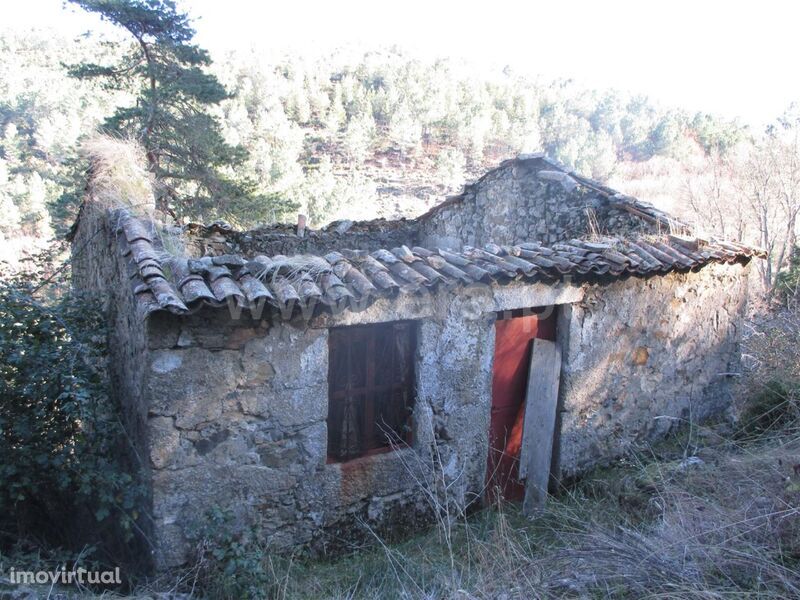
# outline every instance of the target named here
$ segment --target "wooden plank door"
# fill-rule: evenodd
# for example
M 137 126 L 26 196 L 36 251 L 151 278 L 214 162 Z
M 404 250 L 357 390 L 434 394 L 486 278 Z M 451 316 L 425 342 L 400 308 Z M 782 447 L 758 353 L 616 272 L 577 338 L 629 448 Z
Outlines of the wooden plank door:
M 489 453 L 487 463 L 487 501 L 493 501 L 499 496 L 505 500 L 522 501 L 525 494 L 525 488 L 519 478 L 519 450 L 521 445 L 522 423 L 530 362 L 532 341 L 537 338 L 555 339 L 555 315 L 532 314 L 528 311 L 523 315 L 513 312 L 510 318 L 498 319 L 495 324 L 495 347 L 492 383 L 492 400 L 489 437 Z
M 542 339 L 535 339 L 531 355 L 525 407 L 523 435 L 521 449 L 519 479 L 525 479 L 525 495 L 522 509 L 525 514 L 530 514 L 543 505 L 546 500 L 550 475 L 554 441 L 561 366 L 561 353 L 559 345 L 555 342 Z

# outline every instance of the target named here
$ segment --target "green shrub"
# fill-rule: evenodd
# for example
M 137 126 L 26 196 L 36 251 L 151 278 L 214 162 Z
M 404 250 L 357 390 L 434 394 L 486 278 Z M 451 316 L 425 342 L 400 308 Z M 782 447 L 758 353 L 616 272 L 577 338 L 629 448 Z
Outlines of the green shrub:
M 0 280 L 0 482 L 0 528 L 4 533 L 1 547 L 7 548 L 23 540 L 38 540 L 48 546 L 77 547 L 117 539 L 118 550 L 131 541 L 139 517 L 137 510 L 142 498 L 142 486 L 135 481 L 126 451 L 125 434 L 116 405 L 109 394 L 106 373 L 106 322 L 97 301 L 50 289 L 50 299 L 39 299 L 43 287 L 35 285 L 42 265 L 34 263 L 34 269 Z
M 281 587 L 286 583 L 276 574 L 283 569 L 286 559 L 272 556 L 263 540 L 262 532 L 255 526 L 237 527 L 232 512 L 215 509 L 207 513 L 203 522 L 197 525 L 191 536 L 196 545 L 199 578 L 197 584 L 206 598 L 239 600 L 281 597 Z
M 800 246 L 796 246 L 792 248 L 788 267 L 780 272 L 777 276 L 775 286 L 775 292 L 778 298 L 786 304 L 797 298 L 800 291 Z
M 746 360 L 746 375 L 743 379 L 737 404 L 739 419 L 739 437 L 761 436 L 766 433 L 780 435 L 796 433 L 800 424 L 800 310 L 791 302 L 789 306 L 770 311 L 754 317 L 751 327 L 746 327 L 742 342 L 742 355 Z
M 792 426 L 800 416 L 800 385 L 796 382 L 783 378 L 775 377 L 761 386 L 757 392 L 751 395 L 741 417 L 741 432 L 744 436 L 765 434 L 769 432 L 776 433 Z

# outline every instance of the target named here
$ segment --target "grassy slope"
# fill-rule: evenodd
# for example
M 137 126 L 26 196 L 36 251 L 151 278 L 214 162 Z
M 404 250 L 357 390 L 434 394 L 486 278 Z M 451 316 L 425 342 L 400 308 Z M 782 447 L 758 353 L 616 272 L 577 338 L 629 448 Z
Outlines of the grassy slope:
M 387 543 L 377 538 L 369 547 L 335 561 L 313 561 L 272 556 L 266 549 L 252 543 L 237 547 L 235 560 L 226 559 L 223 565 L 205 561 L 178 576 L 141 585 L 135 598 L 191 598 L 469 598 L 514 599 L 578 597 L 583 598 L 800 598 L 800 435 L 790 427 L 777 432 L 762 428 L 748 436 L 721 425 L 686 429 L 663 443 L 589 475 L 548 503 L 547 509 L 531 520 L 524 517 L 515 505 L 498 505 L 451 522 L 441 519 L 434 528 L 401 542 Z M 62 590 L 64 598 L 98 598 L 92 594 Z M 50 591 L 42 588 L 35 592 L 44 596 Z
M 450 525 L 442 521 L 437 528 L 400 544 L 385 545 L 330 563 L 283 563 L 275 566 L 275 596 L 289 598 L 452 598 L 520 598 L 572 596 L 595 597 L 726 597 L 739 594 L 757 594 L 762 597 L 800 597 L 800 574 L 797 570 L 800 553 L 800 478 L 793 468 L 800 459 L 800 438 L 790 437 L 736 444 L 708 429 L 700 429 L 690 438 L 685 434 L 659 448 L 593 474 L 555 500 L 540 516 L 528 521 L 515 506 L 497 506 Z

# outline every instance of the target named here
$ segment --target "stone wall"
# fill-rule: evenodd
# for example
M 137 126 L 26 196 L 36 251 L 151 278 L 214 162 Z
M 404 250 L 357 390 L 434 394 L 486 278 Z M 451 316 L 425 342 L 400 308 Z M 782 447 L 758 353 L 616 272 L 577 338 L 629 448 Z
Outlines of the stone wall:
M 711 264 L 696 273 L 674 274 L 646 279 L 630 279 L 588 288 L 583 300 L 571 306 L 568 331 L 562 333 L 564 352 L 560 400 L 562 404 L 561 471 L 567 478 L 624 453 L 633 446 L 658 439 L 675 426 L 721 413 L 730 405 L 733 374 L 739 372 L 740 351 L 739 346 L 747 298 L 747 266 Z
M 250 257 L 261 254 L 269 256 L 281 255 L 314 254 L 321 255 L 344 249 L 351 249 L 372 251 L 383 248 L 390 249 L 404 245 L 411 246 L 416 244 L 418 237 L 418 225 L 416 221 L 403 219 L 392 221 L 378 219 L 371 221 L 340 221 L 332 223 L 320 230 L 306 229 L 302 236 L 297 234 L 295 226 L 279 225 L 248 231 L 236 231 L 216 225 L 208 226 L 190 225 L 183 229 L 195 256 L 231 254 L 241 254 Z
M 425 296 L 382 300 L 363 311 L 321 316 L 309 322 L 255 322 L 245 313 L 233 321 L 226 309 L 206 309 L 190 316 L 152 315 L 149 327 L 150 349 L 146 379 L 150 457 L 158 565 L 180 564 L 187 556 L 187 533 L 212 507 L 231 508 L 241 522 L 259 520 L 270 544 L 277 549 L 301 544 L 323 553 L 368 539 L 363 524 L 384 533 L 434 518 L 427 492 L 449 490 L 438 498 L 458 510 L 481 498 L 486 474 L 496 313 L 524 307 L 558 306 L 559 339 L 565 348 L 560 402 L 563 406 L 560 452 L 563 475 L 573 476 L 621 454 L 635 444 L 655 440 L 683 418 L 701 418 L 724 410 L 728 402 L 729 372 L 737 370 L 740 321 L 746 298 L 745 266 L 710 265 L 699 272 L 613 282 L 605 285 L 553 285 L 516 283 L 501 287 L 475 286 L 453 295 L 445 290 Z M 328 327 L 405 319 L 418 320 L 413 447 L 338 464 L 326 462 L 327 428 Z
M 188 225 L 185 232 L 196 255 L 242 254 L 248 256 L 261 255 L 321 254 L 343 249 L 361 249 L 371 251 L 381 248 L 421 245 L 430 248 L 438 247 L 459 249 L 465 245 L 480 247 L 490 242 L 504 245 L 533 240 L 546 245 L 592 234 L 610 234 L 618 237 L 639 233 L 655 233 L 653 226 L 628 212 L 612 206 L 607 195 L 580 183 L 566 172 L 558 170 L 546 159 L 537 156 L 506 161 L 473 184 L 465 186 L 463 195 L 450 198 L 416 220 L 338 221 L 318 230 L 306 230 L 302 237 L 297 235 L 295 226 L 279 225 L 240 233 L 218 225 L 206 226 Z
M 539 157 L 509 161 L 491 171 L 476 183 L 466 187 L 463 195 L 445 202 L 420 220 L 419 238 L 423 246 L 432 247 L 460 248 L 463 244 L 480 247 L 489 242 L 500 244 L 512 244 L 522 241 L 535 241 L 546 245 L 595 233 L 608 233 L 618 236 L 636 232 L 651 232 L 650 226 L 640 219 L 624 211 L 610 207 L 607 197 L 579 184 L 565 173 L 553 170 L 553 165 Z
M 111 377 L 125 411 L 125 420 L 152 488 L 152 504 L 141 526 L 151 535 L 158 567 L 180 564 L 189 557 L 188 534 L 211 508 L 230 508 L 240 523 L 260 521 L 269 544 L 278 549 L 301 545 L 321 553 L 358 543 L 369 537 L 363 524 L 386 534 L 435 518 L 429 492 L 456 511 L 482 498 L 486 473 L 496 313 L 526 307 L 559 306 L 558 335 L 564 348 L 561 393 L 560 469 L 569 478 L 623 453 L 635 445 L 660 438 L 681 419 L 698 419 L 723 411 L 728 404 L 731 372 L 738 370 L 738 343 L 746 297 L 746 266 L 710 265 L 698 272 L 596 284 L 540 284 L 477 285 L 464 289 L 380 300 L 365 310 L 290 322 L 253 320 L 246 311 L 234 319 L 227 309 L 206 308 L 187 317 L 157 312 L 144 322 L 138 318 L 128 283 L 128 260 L 118 252 L 112 225 L 98 215 L 83 215 L 74 243 L 75 285 L 106 297 L 112 326 Z M 413 447 L 339 464 L 326 462 L 327 428 L 328 327 L 405 319 L 418 321 Z
M 130 278 L 131 268 L 128 258 L 121 255 L 113 222 L 109 223 L 108 212 L 88 201 L 81 212 L 72 243 L 72 285 L 77 292 L 97 296 L 103 301 L 109 324 L 109 375 L 111 390 L 120 404 L 127 434 L 125 439 L 115 440 L 121 447 L 126 447 L 131 461 L 140 472 L 147 487 L 149 482 L 149 463 L 138 459 L 146 456 L 147 405 L 143 392 L 148 356 L 145 320 L 139 315 Z M 148 536 L 152 536 L 152 525 L 148 511 L 141 511 L 142 516 L 137 527 Z
M 318 552 L 351 545 L 369 537 L 361 522 L 381 532 L 406 527 L 412 521 L 433 519 L 433 511 L 419 484 L 436 491 L 444 480 L 450 487 L 449 501 L 460 508 L 479 498 L 485 473 L 490 395 L 493 319 L 462 319 L 463 299 L 435 295 L 378 302 L 364 312 L 322 317 L 313 322 L 254 322 L 245 314 L 233 321 L 225 309 L 210 309 L 185 317 L 163 314 L 153 315 L 150 324 L 150 356 L 146 387 L 149 400 L 149 456 L 153 473 L 153 514 L 156 522 L 157 564 L 168 566 L 187 559 L 187 532 L 213 507 L 232 507 L 240 521 L 259 519 L 270 544 L 278 549 L 303 544 Z M 403 319 L 418 319 L 416 374 L 417 397 L 413 422 L 413 447 L 338 464 L 327 462 L 328 327 Z

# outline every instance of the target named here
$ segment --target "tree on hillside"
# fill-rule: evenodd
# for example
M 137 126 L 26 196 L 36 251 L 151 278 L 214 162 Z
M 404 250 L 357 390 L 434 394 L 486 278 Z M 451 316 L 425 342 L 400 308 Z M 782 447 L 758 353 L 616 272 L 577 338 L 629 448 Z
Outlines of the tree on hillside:
M 209 111 L 229 96 L 215 76 L 204 70 L 212 63 L 208 53 L 192 42 L 195 33 L 187 15 L 178 11 L 173 0 L 68 0 L 75 4 L 126 30 L 134 39 L 134 44 L 117 64 L 101 65 L 86 62 L 70 67 L 70 73 L 79 78 L 100 79 L 108 89 L 132 91 L 136 96 L 135 105 L 118 108 L 105 124 L 108 130 L 136 138 L 146 148 L 149 165 L 160 184 L 157 194 L 157 204 L 163 210 L 177 216 L 201 217 L 215 215 L 237 216 L 237 212 L 265 209 L 267 213 L 274 209 L 274 197 L 254 198 L 255 186 L 251 179 L 236 176 L 234 169 L 245 161 L 247 154 L 245 148 L 226 143 L 219 122 Z M 258 215 L 239 214 L 245 219 L 251 220 Z
M 733 156 L 722 155 L 714 149 L 710 154 L 703 153 L 696 171 L 689 170 L 685 177 L 683 196 L 691 215 L 692 223 L 702 235 L 711 234 L 718 235 L 724 239 L 746 240 L 759 245 L 763 240 L 754 236 L 760 221 L 758 217 L 751 214 L 751 207 L 747 206 L 738 185 L 737 174 L 744 173 L 744 161 Z
M 7 239 L 32 238 L 46 239 L 72 222 L 74 218 L 75 199 L 73 192 L 81 188 L 79 177 L 74 177 L 71 163 L 75 155 L 74 148 L 81 133 L 95 128 L 110 111 L 116 100 L 115 95 L 99 93 L 93 82 L 70 79 L 59 65 L 66 60 L 86 60 L 91 57 L 113 56 L 113 50 L 83 38 L 70 43 L 65 38 L 34 31 L 16 32 L 7 30 L 0 32 L 0 211 L 4 218 L 0 224 L 0 236 Z
M 764 138 L 758 142 L 740 171 L 738 179 L 739 188 L 751 212 L 759 237 L 759 243 L 767 252 L 767 258 L 756 265 L 765 287 L 770 293 L 774 291 L 782 268 L 787 266 L 797 242 L 797 231 L 800 218 L 800 117 L 793 106 L 767 132 Z
M 770 296 L 777 291 L 786 268 L 796 266 L 797 231 L 800 226 L 800 113 L 792 106 L 784 115 L 768 128 L 764 135 L 750 138 L 738 148 L 732 145 L 734 136 L 743 137 L 743 133 L 735 131 L 733 127 L 720 127 L 710 117 L 701 121 L 712 126 L 706 129 L 711 150 L 706 154 L 702 173 L 694 173 L 687 182 L 685 198 L 697 221 L 712 233 L 731 239 L 740 239 L 759 246 L 766 251 L 765 259 L 754 262 L 764 291 Z

